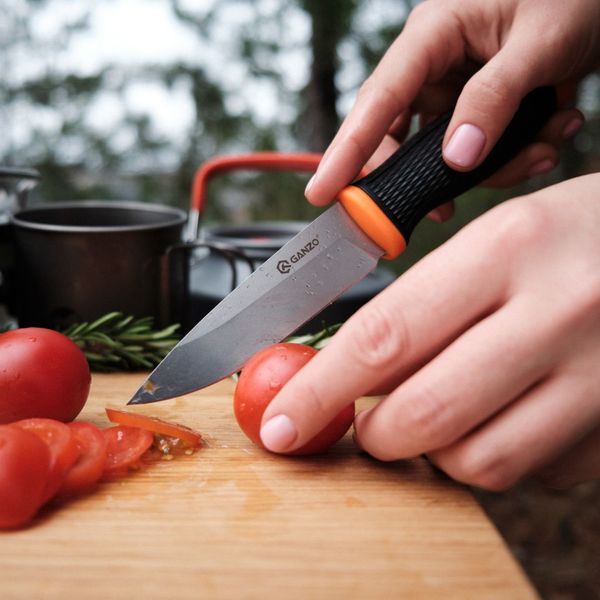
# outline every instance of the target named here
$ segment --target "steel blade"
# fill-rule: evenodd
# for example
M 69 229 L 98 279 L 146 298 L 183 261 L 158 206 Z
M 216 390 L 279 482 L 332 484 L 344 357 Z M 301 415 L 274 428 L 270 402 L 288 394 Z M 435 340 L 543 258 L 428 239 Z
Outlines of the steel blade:
M 283 340 L 374 269 L 384 252 L 366 236 L 337 202 L 287 243 L 226 297 L 187 334 L 156 368 L 128 404 L 144 404 L 176 397 L 202 388 L 238 371 L 255 352 L 266 346 Z

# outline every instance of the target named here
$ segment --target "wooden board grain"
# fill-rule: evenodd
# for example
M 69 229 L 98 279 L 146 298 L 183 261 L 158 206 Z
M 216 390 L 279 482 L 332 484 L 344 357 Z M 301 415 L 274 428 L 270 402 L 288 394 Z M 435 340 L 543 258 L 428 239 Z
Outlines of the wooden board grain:
M 225 381 L 200 392 L 175 400 L 136 408 L 139 412 L 178 421 L 198 429 L 204 434 L 206 446 L 195 455 L 162 462 L 122 480 L 102 484 L 94 494 L 44 510 L 28 529 L 0 534 L 0 599 L 84 599 L 286 598 L 358 598 L 531 599 L 537 596 L 470 493 L 432 470 L 423 460 L 383 465 L 358 452 L 347 437 L 330 454 L 314 458 L 289 458 L 274 456 L 253 446 L 239 431 L 231 411 L 232 383 Z M 143 380 L 143 375 L 95 375 L 90 399 L 80 418 L 105 426 L 104 406 L 121 407 Z

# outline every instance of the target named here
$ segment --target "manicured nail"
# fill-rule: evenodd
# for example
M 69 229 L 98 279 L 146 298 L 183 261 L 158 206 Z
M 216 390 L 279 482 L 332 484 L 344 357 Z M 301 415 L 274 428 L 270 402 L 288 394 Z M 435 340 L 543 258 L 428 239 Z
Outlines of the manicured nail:
M 305 189 L 304 193 L 306 197 L 308 195 L 313 184 L 315 179 L 315 175 L 313 175 L 309 180 L 305 188 Z
M 465 168 L 471 167 L 475 164 L 485 145 L 486 139 L 484 132 L 476 126 L 468 123 L 459 126 L 454 133 L 443 151 L 444 158 L 449 162 Z
M 554 168 L 554 163 L 551 159 L 547 159 L 539 162 L 535 164 L 531 168 L 528 173 L 528 177 L 532 177 L 546 173 L 550 171 Z
M 261 440 L 267 449 L 276 452 L 280 452 L 284 451 L 293 443 L 297 436 L 297 430 L 292 420 L 285 415 L 277 415 L 266 422 L 262 427 L 260 433 Z
M 580 117 L 576 117 L 569 121 L 564 128 L 562 134 L 565 140 L 570 138 L 576 134 L 581 128 L 584 122 Z
M 431 210 L 427 215 L 427 217 L 431 220 L 438 223 L 442 223 L 443 221 L 442 216 L 438 208 Z

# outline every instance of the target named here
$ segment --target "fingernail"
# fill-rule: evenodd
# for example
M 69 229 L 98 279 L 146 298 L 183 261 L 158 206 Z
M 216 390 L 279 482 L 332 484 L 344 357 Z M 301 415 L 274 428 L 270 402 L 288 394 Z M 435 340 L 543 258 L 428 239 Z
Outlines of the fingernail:
M 467 123 L 459 126 L 454 133 L 443 151 L 444 158 L 448 161 L 462 167 L 470 167 L 475 164 L 484 147 L 486 140 L 484 132 L 478 127 L 471 124 Z
M 443 219 L 439 209 L 434 209 L 428 213 L 427 217 L 431 220 L 438 223 L 442 223 Z
M 546 173 L 550 171 L 554 168 L 554 163 L 551 159 L 547 159 L 541 161 L 537 163 L 530 169 L 528 173 L 528 177 L 532 177 Z
M 580 130 L 582 126 L 584 121 L 580 117 L 576 117 L 570 120 L 564 128 L 562 134 L 565 140 L 570 138 L 574 135 Z
M 305 188 L 304 193 L 306 197 L 308 195 L 313 184 L 315 179 L 315 175 L 313 175 L 309 180 Z
M 261 441 L 267 449 L 277 453 L 285 450 L 293 443 L 297 436 L 297 430 L 292 420 L 285 415 L 277 415 L 266 422 L 262 427 L 260 433 Z

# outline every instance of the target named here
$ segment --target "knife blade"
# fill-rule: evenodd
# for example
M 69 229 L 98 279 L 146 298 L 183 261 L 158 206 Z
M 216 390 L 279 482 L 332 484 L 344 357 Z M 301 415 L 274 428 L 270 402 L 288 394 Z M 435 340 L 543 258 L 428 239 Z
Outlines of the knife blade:
M 457 172 L 447 166 L 442 157 L 441 145 L 452 112 L 443 115 L 410 139 L 374 171 L 341 191 L 336 202 L 272 256 L 225 298 L 184 337 L 154 370 L 127 404 L 144 404 L 169 399 L 203 388 L 239 370 L 252 355 L 262 348 L 284 339 L 374 269 L 381 258 L 394 259 L 404 250 L 414 228 L 422 218 L 434 208 L 453 199 L 488 178 L 531 142 L 556 109 L 556 93 L 552 87 L 537 88 L 525 97 L 511 122 L 484 162 L 471 172 Z

